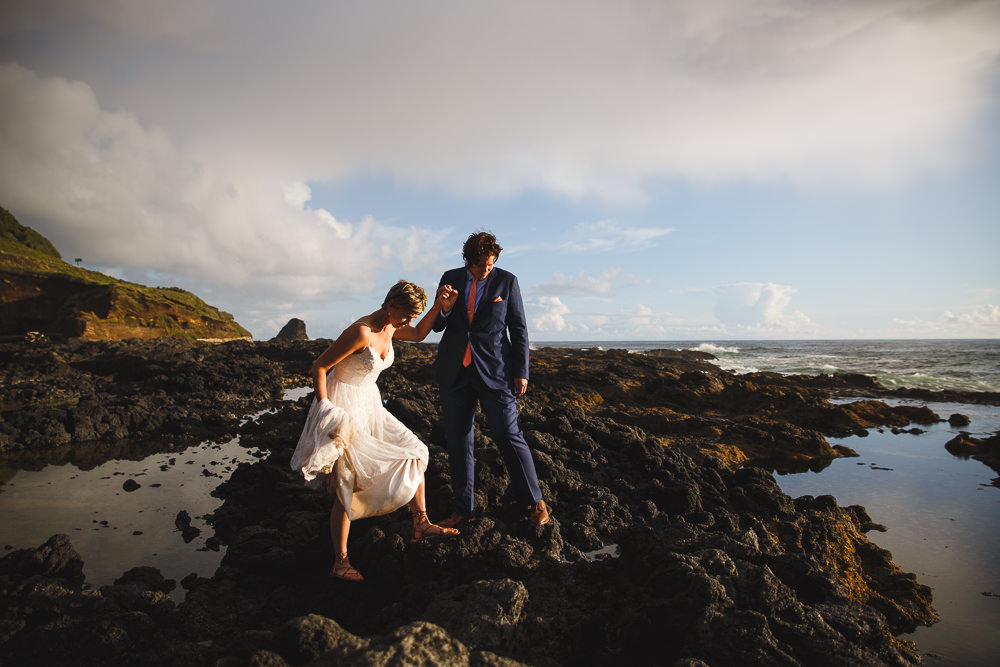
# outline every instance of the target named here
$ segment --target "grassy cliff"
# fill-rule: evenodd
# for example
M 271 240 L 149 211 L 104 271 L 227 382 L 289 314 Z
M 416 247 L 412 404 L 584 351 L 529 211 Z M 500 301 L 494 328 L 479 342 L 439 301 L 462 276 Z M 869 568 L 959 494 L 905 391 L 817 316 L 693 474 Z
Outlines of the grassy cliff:
M 20 336 L 30 331 L 38 331 L 55 338 L 120 339 L 170 336 L 219 339 L 246 338 L 251 335 L 228 314 L 209 305 L 193 294 L 179 288 L 150 287 L 118 279 L 65 262 L 50 241 L 36 231 L 23 225 L 6 209 L 0 208 L 0 336 Z

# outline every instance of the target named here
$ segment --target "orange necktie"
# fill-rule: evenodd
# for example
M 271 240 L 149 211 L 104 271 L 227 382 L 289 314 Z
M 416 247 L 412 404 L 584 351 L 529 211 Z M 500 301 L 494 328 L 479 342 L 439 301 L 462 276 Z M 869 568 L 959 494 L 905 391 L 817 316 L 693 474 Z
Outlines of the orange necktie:
M 476 299 L 477 279 L 473 275 L 469 293 L 467 307 L 468 320 L 471 328 L 471 325 L 474 315 Z M 466 367 L 470 365 L 472 359 L 471 352 L 471 342 L 467 343 L 467 344 L 462 363 L 463 367 Z

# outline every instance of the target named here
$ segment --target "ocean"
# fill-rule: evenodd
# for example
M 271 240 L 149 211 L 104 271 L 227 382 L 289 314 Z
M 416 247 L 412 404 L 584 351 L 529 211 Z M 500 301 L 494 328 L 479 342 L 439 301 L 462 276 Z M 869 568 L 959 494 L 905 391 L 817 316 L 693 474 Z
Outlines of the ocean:
M 636 353 L 653 349 L 696 350 L 716 355 L 719 367 L 738 373 L 766 371 L 787 374 L 808 374 L 858 373 L 873 376 L 886 388 L 918 388 L 939 391 L 944 390 L 990 392 L 1000 392 L 1000 339 L 951 339 L 947 340 L 871 340 L 693 341 L 554 341 L 534 342 L 532 347 L 563 347 L 579 349 L 625 349 Z

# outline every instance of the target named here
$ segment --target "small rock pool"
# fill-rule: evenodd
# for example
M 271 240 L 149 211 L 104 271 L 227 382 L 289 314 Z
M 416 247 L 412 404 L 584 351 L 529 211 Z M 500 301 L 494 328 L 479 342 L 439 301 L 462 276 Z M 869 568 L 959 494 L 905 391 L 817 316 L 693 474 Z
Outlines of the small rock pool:
M 223 554 L 204 518 L 223 502 L 210 494 L 241 463 L 259 460 L 263 453 L 243 447 L 238 437 L 226 442 L 174 448 L 165 442 L 165 450 L 136 460 L 114 459 L 85 470 L 72 464 L 48 465 L 37 471 L 0 467 L 0 548 L 5 554 L 14 549 L 37 548 L 55 534 L 66 533 L 83 560 L 86 584 L 94 589 L 110 583 L 135 566 L 146 565 L 158 568 L 166 579 L 174 579 L 178 585 L 171 594 L 176 603 L 186 596 L 180 581 L 192 573 L 209 578 L 215 573 Z M 311 387 L 286 390 L 284 399 L 291 402 L 310 392 Z M 183 531 L 176 518 L 184 511 L 190 519 L 189 528 Z
M 920 583 L 930 586 L 940 622 L 899 638 L 914 642 L 926 665 L 961 665 L 965 667 L 992 667 L 1000 654 L 1000 489 L 992 483 L 997 473 L 979 461 L 952 456 L 943 445 L 964 430 L 976 437 L 987 437 L 1000 430 L 1000 407 L 964 404 L 920 402 L 945 418 L 956 412 L 970 416 L 971 424 L 957 429 L 945 422 L 922 428 L 923 433 L 893 433 L 888 429 L 871 431 L 869 436 L 830 440 L 831 444 L 843 444 L 859 452 L 860 458 L 839 458 L 822 471 L 774 476 L 784 492 L 792 496 L 833 494 L 840 506 L 863 505 L 875 523 L 886 526 L 886 532 L 871 531 L 867 536 L 872 542 L 892 552 L 894 562 L 904 571 L 914 573 Z M 885 400 L 892 405 L 907 402 Z

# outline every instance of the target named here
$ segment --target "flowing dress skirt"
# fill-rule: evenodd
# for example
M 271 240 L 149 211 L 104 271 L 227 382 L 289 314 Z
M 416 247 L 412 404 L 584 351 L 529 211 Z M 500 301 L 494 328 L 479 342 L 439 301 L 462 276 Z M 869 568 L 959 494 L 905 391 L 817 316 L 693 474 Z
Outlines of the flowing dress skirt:
M 351 520 L 390 513 L 408 503 L 423 480 L 428 461 L 428 449 L 407 427 L 385 409 L 373 377 L 369 376 L 356 383 L 342 381 L 332 372 L 328 377 L 328 400 L 313 401 L 301 436 L 291 461 L 291 467 L 301 472 L 309 486 L 337 493 Z

